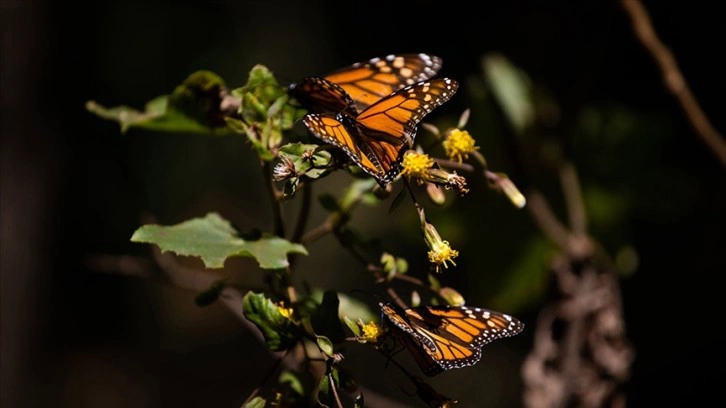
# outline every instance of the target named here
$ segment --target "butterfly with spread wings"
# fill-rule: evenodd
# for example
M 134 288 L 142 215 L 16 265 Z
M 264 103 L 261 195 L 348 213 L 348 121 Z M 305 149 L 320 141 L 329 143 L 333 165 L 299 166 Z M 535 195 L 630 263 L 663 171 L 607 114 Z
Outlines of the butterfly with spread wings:
M 499 312 L 481 308 L 462 306 L 427 306 L 403 309 L 381 301 L 379 304 L 388 322 L 392 323 L 393 333 L 412 354 L 417 363 L 426 375 L 433 376 L 450 369 L 471 366 L 480 360 L 483 346 L 494 340 L 519 334 L 524 329 L 524 324 L 512 316 Z
M 412 147 L 416 135 L 418 123 L 428 114 L 451 98 L 458 89 L 458 82 L 448 78 L 439 78 L 428 81 L 424 81 L 400 89 L 374 103 L 355 116 L 344 111 L 336 113 L 309 113 L 303 118 L 303 122 L 311 133 L 325 142 L 337 147 L 346 152 L 350 159 L 366 172 L 374 177 L 383 188 L 400 174 L 403 154 Z
M 335 71 L 323 77 L 307 77 L 289 86 L 289 93 L 311 113 L 338 113 L 344 111 L 354 116 L 367 108 L 377 101 L 404 87 L 433 78 L 442 66 L 441 58 L 427 54 L 412 54 L 390 55 L 383 58 L 374 58 L 368 61 L 356 63 L 352 65 Z

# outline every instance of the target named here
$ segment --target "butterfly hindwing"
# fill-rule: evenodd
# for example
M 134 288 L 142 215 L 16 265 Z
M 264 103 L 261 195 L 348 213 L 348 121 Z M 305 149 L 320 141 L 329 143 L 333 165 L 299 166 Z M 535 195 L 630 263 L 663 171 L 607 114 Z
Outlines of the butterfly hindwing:
M 409 349 L 418 364 L 424 373 L 431 376 L 446 370 L 473 365 L 480 360 L 482 347 L 495 339 L 514 336 L 522 331 L 524 327 L 523 323 L 510 315 L 486 309 L 462 306 L 430 306 L 411 308 L 400 311 L 390 305 L 381 304 L 383 313 L 394 326 L 405 347 Z

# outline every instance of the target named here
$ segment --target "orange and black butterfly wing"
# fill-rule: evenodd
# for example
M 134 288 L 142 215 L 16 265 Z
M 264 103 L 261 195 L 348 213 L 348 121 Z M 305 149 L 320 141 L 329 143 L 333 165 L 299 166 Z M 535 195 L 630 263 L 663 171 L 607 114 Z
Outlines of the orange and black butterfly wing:
M 380 180 L 384 185 L 393 180 L 399 174 L 403 155 L 412 145 L 416 135 L 419 122 L 434 109 L 447 101 L 454 95 L 458 88 L 458 81 L 446 78 L 440 78 L 415 84 L 401 89 L 375 103 L 356 117 L 355 124 L 358 130 L 359 138 L 365 143 L 371 161 L 377 163 L 384 177 Z
M 497 339 L 516 335 L 522 331 L 524 327 L 523 323 L 510 315 L 487 309 L 463 306 L 459 307 L 445 306 L 428 306 L 416 308 L 406 309 L 406 317 L 409 323 L 416 333 L 415 335 L 424 346 L 424 351 L 445 370 L 473 365 L 480 360 L 482 347 L 488 343 Z
M 374 58 L 365 62 L 360 62 L 338 70 L 325 76 L 326 79 L 338 85 L 345 90 L 355 102 L 357 111 L 362 111 L 384 97 L 403 87 L 427 80 L 435 76 L 442 66 L 441 58 L 427 54 L 412 54 L 390 55 L 383 58 Z
M 406 309 L 402 312 L 389 305 L 381 304 L 383 313 L 396 328 L 404 345 L 409 349 L 419 366 L 426 375 L 432 376 L 446 370 L 473 365 L 480 360 L 482 347 L 489 342 L 500 338 L 513 336 L 521 332 L 524 326 L 522 322 L 512 316 L 491 310 L 471 307 L 431 306 Z
M 311 113 L 334 113 L 345 112 L 356 117 L 358 113 L 355 109 L 354 101 L 343 88 L 328 80 L 318 77 L 306 77 L 296 83 L 291 84 L 289 88 L 289 94 Z
M 433 376 L 444 371 L 443 367 L 432 357 L 432 353 L 428 352 L 426 349 L 433 346 L 429 344 L 424 345 L 419 338 L 419 335 L 406 319 L 406 315 L 405 311 L 399 311 L 391 304 L 380 303 L 381 310 L 389 322 L 393 323 L 392 330 L 396 338 L 400 340 L 404 347 L 409 350 L 414 359 L 424 373 L 429 376 Z
M 458 83 L 454 80 L 445 78 L 421 82 L 401 89 L 375 103 L 355 117 L 345 113 L 335 114 L 331 113 L 309 114 L 304 117 L 303 122 L 316 137 L 345 151 L 352 160 L 365 171 L 375 177 L 381 186 L 387 185 L 400 173 L 403 154 L 410 148 L 415 137 L 418 123 L 435 108 L 448 100 L 458 90 Z
M 343 114 L 333 114 L 308 114 L 303 118 L 303 122 L 310 132 L 318 138 L 327 143 L 337 147 L 344 151 L 354 163 L 366 172 L 374 177 L 381 183 L 381 180 L 385 179 L 385 172 L 383 171 L 377 156 L 372 155 L 370 145 L 361 141 L 361 138 L 352 122 L 353 120 L 350 116 Z M 369 143 L 380 143 L 375 141 Z

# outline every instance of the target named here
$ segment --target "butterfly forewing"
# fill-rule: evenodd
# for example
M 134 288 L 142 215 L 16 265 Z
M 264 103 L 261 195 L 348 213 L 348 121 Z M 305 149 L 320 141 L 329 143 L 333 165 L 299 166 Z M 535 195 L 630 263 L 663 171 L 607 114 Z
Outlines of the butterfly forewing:
M 387 134 L 400 135 L 405 135 L 407 140 L 413 141 L 416 131 L 416 127 L 420 121 L 437 107 L 449 100 L 456 92 L 458 88 L 458 82 L 448 78 L 442 78 L 423 82 L 409 86 L 397 91 L 366 109 L 357 116 L 356 121 L 360 126 Z
M 324 78 L 339 85 L 346 91 L 355 102 L 357 110 L 361 111 L 374 103 L 378 100 L 405 86 L 429 79 L 436 75 L 442 65 L 442 60 L 438 56 L 423 54 L 414 54 L 390 55 L 383 58 L 374 58 L 368 61 L 357 63 L 329 74 Z
M 402 313 L 389 305 L 381 305 L 384 316 L 393 324 L 403 343 L 411 352 L 424 373 L 428 375 L 435 375 L 445 370 L 473 365 L 481 359 L 481 347 L 498 338 L 514 336 L 523 330 L 523 323 L 510 315 L 486 309 L 463 306 L 459 307 L 447 306 L 430 306 L 405 309 Z
M 293 97 L 311 112 L 317 113 L 334 112 L 334 113 L 343 112 L 355 116 L 358 114 L 353 100 L 347 92 L 340 86 L 326 79 L 317 77 L 306 77 L 290 86 L 290 92 Z

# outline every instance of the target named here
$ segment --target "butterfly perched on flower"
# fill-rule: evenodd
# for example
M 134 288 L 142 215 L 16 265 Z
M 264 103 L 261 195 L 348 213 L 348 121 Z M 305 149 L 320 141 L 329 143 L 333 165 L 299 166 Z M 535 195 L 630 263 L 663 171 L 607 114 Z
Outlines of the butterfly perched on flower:
M 516 335 L 523 330 L 524 324 L 512 316 L 499 312 L 481 308 L 462 306 L 427 306 L 403 309 L 381 301 L 379 305 L 386 320 L 392 324 L 393 333 L 411 353 L 423 372 L 430 377 L 450 369 L 473 365 L 480 360 L 483 346 L 497 339 Z
M 400 174 L 403 154 L 412 147 L 419 122 L 434 109 L 449 100 L 458 89 L 458 82 L 448 78 L 438 78 L 404 87 L 377 101 L 356 115 L 352 115 L 344 111 L 336 113 L 309 113 L 303 118 L 303 122 L 311 133 L 325 142 L 337 147 L 346 152 L 350 159 L 366 172 L 374 177 L 383 188 Z
M 364 110 L 380 99 L 389 95 L 399 89 L 434 77 L 442 66 L 441 58 L 427 54 L 412 54 L 390 55 L 383 58 L 375 58 L 337 70 L 323 77 L 307 77 L 289 86 L 289 93 L 311 113 L 337 113 L 345 111 L 353 115 Z

